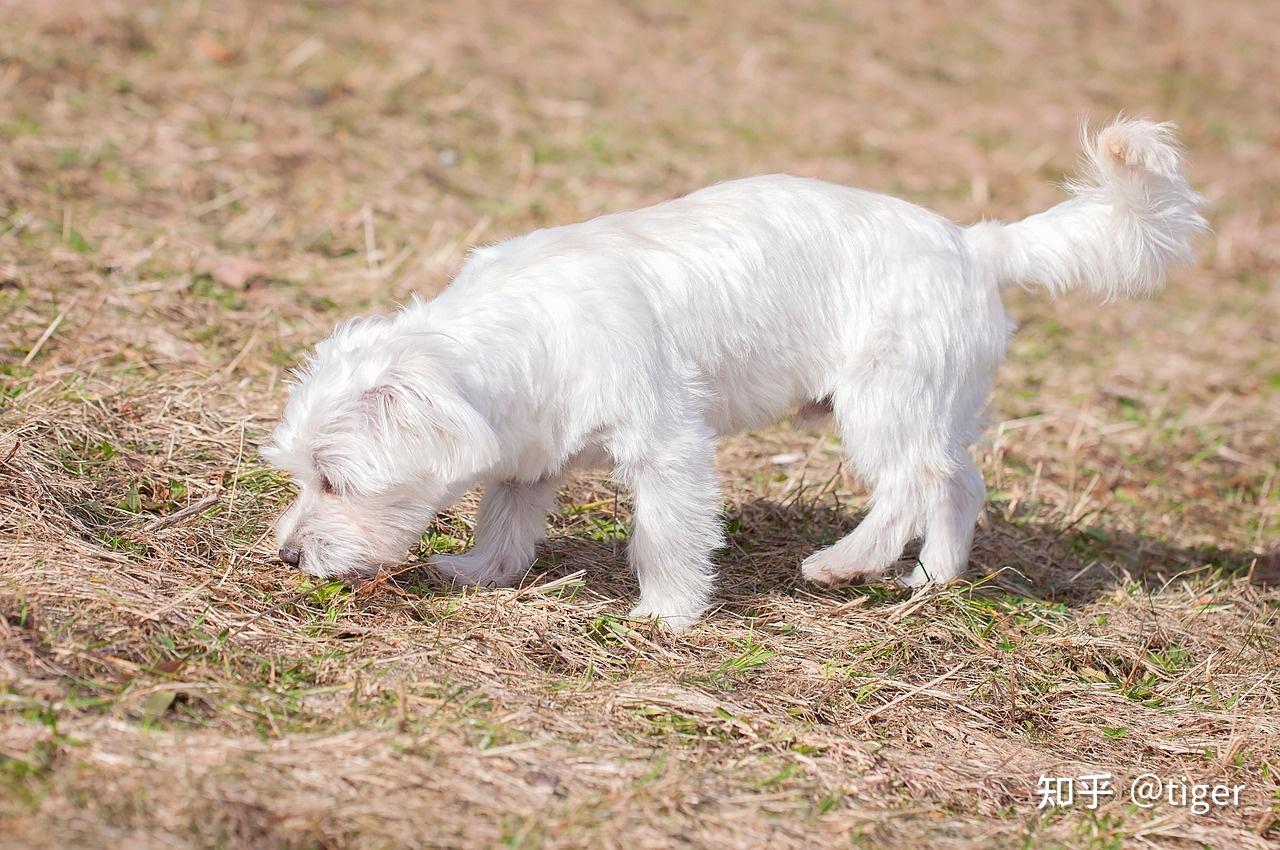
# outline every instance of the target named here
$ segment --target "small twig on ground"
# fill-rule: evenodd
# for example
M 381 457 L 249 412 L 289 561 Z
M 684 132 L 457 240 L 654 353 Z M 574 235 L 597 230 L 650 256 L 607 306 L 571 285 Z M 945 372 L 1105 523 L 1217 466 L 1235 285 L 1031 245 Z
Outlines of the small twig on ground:
M 966 665 L 962 662 L 956 665 L 946 672 L 924 684 L 910 690 L 870 711 L 860 719 L 863 724 L 867 723 L 874 717 L 925 691 L 929 690 L 957 673 Z
M 214 493 L 175 512 L 155 519 L 144 525 L 142 530 L 146 532 L 154 532 L 177 524 L 202 513 L 217 504 L 220 499 L 220 494 Z
M 78 296 L 72 298 L 65 308 L 61 310 L 47 327 L 35 344 L 24 358 L 21 365 L 27 368 L 57 330 L 78 301 Z

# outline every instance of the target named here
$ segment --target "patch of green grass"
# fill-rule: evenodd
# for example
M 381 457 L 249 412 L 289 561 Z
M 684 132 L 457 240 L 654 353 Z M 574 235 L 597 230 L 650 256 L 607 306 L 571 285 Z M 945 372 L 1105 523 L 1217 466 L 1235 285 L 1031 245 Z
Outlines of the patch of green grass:
M 87 238 L 78 230 L 74 228 L 67 228 L 64 237 L 65 243 L 73 250 L 82 254 L 89 254 L 93 252 L 94 248 Z
M 583 533 L 589 538 L 598 542 L 614 542 L 626 540 L 629 533 L 628 524 L 612 517 L 591 516 L 586 519 L 586 525 Z
M 235 488 L 244 494 L 280 497 L 288 494 L 292 490 L 292 485 L 287 475 L 269 466 L 254 461 L 242 460 L 238 466 L 224 477 L 223 484 L 226 488 Z M 247 456 L 250 450 L 246 449 Z
M 755 782 L 753 786 L 754 790 L 771 790 L 777 788 L 785 783 L 797 773 L 799 769 L 798 765 L 793 762 L 789 762 L 773 773 Z
M 0 367 L 0 393 L 0 404 L 6 399 L 14 399 L 23 393 L 29 385 L 28 380 L 33 373 L 32 369 L 13 363 L 2 363 Z
M 163 514 L 179 509 L 185 505 L 189 491 L 187 483 L 171 478 L 156 480 L 145 476 L 130 481 L 125 492 L 116 502 L 116 507 L 129 513 L 138 514 L 142 513 Z
M 634 712 L 647 726 L 651 733 L 681 739 L 707 739 L 726 742 L 744 737 L 745 731 L 740 723 L 729 711 L 718 707 L 711 717 L 681 711 L 671 707 L 647 705 L 638 707 Z
M 190 291 L 195 297 L 211 300 L 223 309 L 237 312 L 243 310 L 245 305 L 243 300 L 237 292 L 216 283 L 210 275 L 200 274 L 193 278 Z
M 641 788 L 659 780 L 666 774 L 667 767 L 668 755 L 665 750 L 661 750 L 657 754 L 648 770 L 643 774 L 635 779 L 631 784 L 632 788 Z
M 1181 647 L 1174 645 L 1166 646 L 1162 651 L 1154 651 L 1149 653 L 1148 658 L 1165 672 L 1172 673 L 1184 670 L 1191 666 L 1191 659 L 1189 653 Z
M 816 816 L 820 816 L 828 814 L 838 808 L 845 799 L 845 795 L 843 790 L 837 789 L 826 794 L 818 800 L 812 809 L 812 814 Z
M 609 646 L 630 645 L 631 641 L 640 637 L 640 633 L 633 629 L 629 624 L 636 621 L 606 613 L 593 619 L 586 629 L 586 636 L 593 641 L 603 646 Z
M 458 554 L 466 551 L 468 547 L 468 542 L 467 538 L 447 533 L 436 528 L 430 528 L 422 535 L 420 543 L 421 552 L 425 556 L 437 554 Z
M 0 123 L 0 133 L 10 138 L 16 138 L 24 136 L 37 136 L 41 129 L 41 122 L 26 113 L 20 113 L 4 123 Z
M 68 443 L 60 445 L 57 450 L 57 457 L 64 470 L 75 476 L 92 480 L 101 479 L 116 471 L 116 458 L 130 447 L 120 446 L 105 438 L 100 438 L 86 441 L 78 445 Z
M 736 643 L 740 651 L 738 655 L 726 660 L 716 667 L 711 676 L 711 680 L 724 686 L 731 684 L 733 680 L 741 678 L 757 672 L 775 657 L 775 653 L 767 649 L 752 636 Z
M 142 557 L 150 555 L 150 549 L 146 544 L 133 539 L 124 533 L 108 530 L 101 530 L 96 535 L 99 542 L 106 548 L 115 551 Z
M 867 598 L 869 604 L 874 606 L 891 602 L 902 596 L 903 592 L 891 584 L 884 582 L 874 582 L 866 584 L 849 586 L 846 590 L 852 595 Z
M 304 600 L 299 604 L 308 609 L 311 622 L 309 629 L 313 634 L 320 635 L 331 634 L 333 625 L 350 606 L 354 600 L 354 591 L 343 581 L 312 582 L 309 578 L 301 583 L 300 589 L 308 592 Z
M 28 722 L 36 723 L 47 728 L 47 735 L 35 741 L 20 755 L 0 752 L 0 788 L 6 788 L 13 797 L 28 806 L 37 805 L 44 792 L 44 785 L 61 759 L 63 750 L 67 747 L 76 746 L 78 742 L 60 732 L 58 711 L 46 704 L 33 706 L 21 712 L 22 718 Z

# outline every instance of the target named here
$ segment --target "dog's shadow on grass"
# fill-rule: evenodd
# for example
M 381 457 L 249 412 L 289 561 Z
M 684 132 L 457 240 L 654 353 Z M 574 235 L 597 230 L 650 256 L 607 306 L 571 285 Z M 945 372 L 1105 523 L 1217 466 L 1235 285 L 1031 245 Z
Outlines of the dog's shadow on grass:
M 1118 584 L 1135 582 L 1147 592 L 1156 592 L 1181 578 L 1215 571 L 1221 575 L 1246 577 L 1258 585 L 1280 585 L 1280 553 L 1179 546 L 1132 532 L 1110 529 L 1100 524 L 1067 526 L 1036 520 L 1009 522 L 989 512 L 976 532 L 969 567 L 961 582 L 976 582 L 1011 594 L 1078 607 L 1114 590 Z M 841 595 L 849 591 L 814 587 L 799 575 L 799 563 L 813 550 L 829 544 L 856 527 L 862 515 L 819 504 L 780 504 L 766 499 L 744 503 L 731 521 L 730 547 L 721 558 L 725 601 L 748 603 L 751 595 L 803 588 L 812 593 Z M 904 554 L 902 568 L 909 571 L 919 551 L 918 540 Z
M 1280 553 L 1178 546 L 1132 532 L 1109 529 L 1100 524 L 1067 526 L 1036 520 L 1009 522 L 990 513 L 978 529 L 968 569 L 958 587 L 969 581 L 996 591 L 1074 607 L 1086 604 L 1130 581 L 1153 593 L 1183 578 L 1215 571 L 1221 575 L 1245 577 L 1259 585 L 1280 585 Z M 828 505 L 756 499 L 740 504 L 726 516 L 727 545 L 717 556 L 719 576 L 716 604 L 731 612 L 749 614 L 770 596 L 814 595 L 840 602 L 870 595 L 873 603 L 894 603 L 908 596 L 884 578 L 870 585 L 849 584 L 828 588 L 811 584 L 800 575 L 800 562 L 814 550 L 827 546 L 856 527 L 863 514 Z M 529 581 L 538 573 L 554 577 L 582 569 L 588 589 L 605 597 L 628 601 L 635 599 L 639 589 L 626 564 L 625 540 L 599 541 L 573 534 L 552 535 L 544 545 Z M 907 548 L 901 568 L 909 571 L 919 550 L 918 541 Z

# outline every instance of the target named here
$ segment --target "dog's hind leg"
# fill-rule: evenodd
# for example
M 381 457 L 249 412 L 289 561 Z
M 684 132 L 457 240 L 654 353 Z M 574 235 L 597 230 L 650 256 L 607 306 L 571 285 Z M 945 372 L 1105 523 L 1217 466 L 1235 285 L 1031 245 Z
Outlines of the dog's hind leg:
M 831 546 L 813 553 L 802 562 L 802 573 L 808 579 L 821 584 L 832 584 L 861 576 L 877 576 L 882 574 L 899 559 L 906 545 L 917 533 L 916 515 L 919 509 L 919 498 L 913 488 L 896 481 L 890 483 L 882 479 L 873 493 L 871 509 L 854 530 Z
M 465 554 L 436 556 L 429 561 L 439 572 L 461 584 L 500 587 L 509 586 L 519 581 L 528 570 L 534 559 L 536 544 L 544 538 L 547 513 L 554 507 L 560 476 L 551 476 L 533 483 L 493 482 L 485 487 L 477 517 L 474 546 Z
M 930 582 L 944 584 L 959 577 L 967 565 L 975 527 L 985 499 L 985 488 L 978 469 L 962 446 L 955 448 L 957 468 L 951 475 L 940 482 L 934 494 L 924 529 L 925 541 L 919 557 L 919 563 L 911 573 L 899 579 L 899 583 L 908 587 L 918 587 Z
M 904 376 L 854 385 L 849 391 L 835 393 L 834 410 L 846 452 L 856 471 L 872 489 L 870 511 L 856 529 L 829 548 L 814 553 L 801 564 L 804 577 L 823 584 L 885 573 L 900 557 L 908 541 L 923 534 L 926 539 L 920 566 L 902 582 L 913 587 L 931 581 L 942 583 L 958 578 L 966 565 L 975 522 L 985 493 L 977 470 L 962 441 L 973 431 L 970 414 L 964 412 L 973 402 L 946 387 L 917 383 L 908 396 L 904 389 L 911 382 Z
M 635 510 L 628 555 L 640 585 L 640 600 L 632 612 L 633 617 L 656 617 L 664 627 L 679 632 L 692 625 L 707 608 L 714 588 L 713 554 L 723 543 L 721 520 L 722 498 L 714 462 L 715 448 L 714 432 L 702 422 L 664 428 L 663 432 L 634 443 L 644 451 L 626 452 L 618 460 L 618 475 L 633 491 Z
M 870 509 L 857 528 L 833 545 L 810 555 L 802 564 L 802 574 L 814 582 L 830 584 L 860 576 L 878 576 L 898 561 L 907 543 L 923 532 L 940 441 L 928 422 L 936 400 L 927 394 L 908 400 L 904 396 L 901 378 L 885 376 L 870 382 L 855 382 L 833 395 L 833 409 L 846 454 L 858 475 L 872 488 Z

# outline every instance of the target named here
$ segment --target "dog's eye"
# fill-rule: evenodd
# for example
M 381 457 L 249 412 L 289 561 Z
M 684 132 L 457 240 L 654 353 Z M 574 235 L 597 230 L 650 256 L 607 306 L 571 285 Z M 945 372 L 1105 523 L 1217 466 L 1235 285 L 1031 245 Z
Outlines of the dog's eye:
M 326 476 L 320 476 L 318 482 L 322 492 L 328 495 L 334 495 L 337 491 L 332 481 Z

